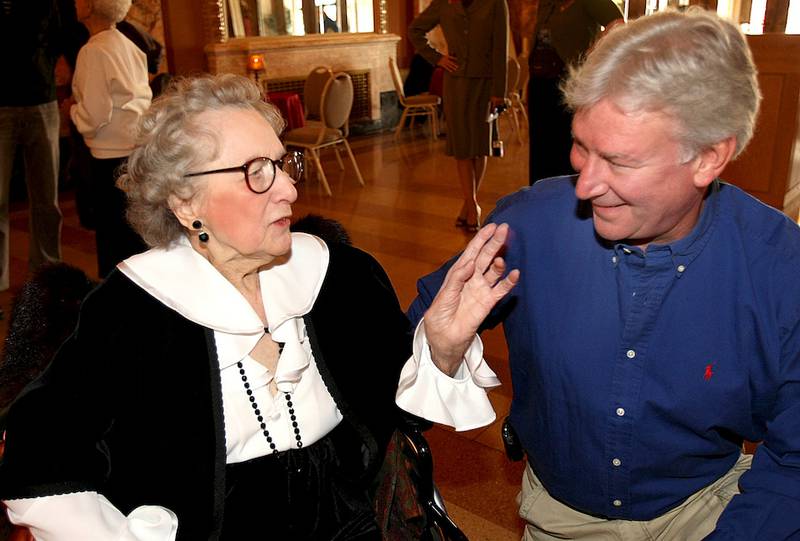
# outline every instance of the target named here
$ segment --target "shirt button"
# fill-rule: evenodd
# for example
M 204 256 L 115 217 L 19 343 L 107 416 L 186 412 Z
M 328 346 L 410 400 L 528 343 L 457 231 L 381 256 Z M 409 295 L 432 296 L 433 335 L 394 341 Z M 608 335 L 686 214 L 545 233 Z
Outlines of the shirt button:
M 620 507 L 622 506 L 622 502 L 620 500 L 616 499 L 612 502 L 615 507 Z
M 631 359 L 635 358 L 636 354 L 636 352 L 632 349 L 631 349 L 626 352 L 626 356 L 630 359 Z
M 685 270 L 685 265 L 681 264 L 677 266 L 677 270 L 679 273 L 683 273 Z
M 616 414 L 621 417 L 625 415 L 625 411 L 623 407 L 622 409 L 621 407 L 616 409 Z
M 622 464 L 621 460 L 617 458 L 614 458 L 612 461 L 613 466 L 618 467 Z
M 619 258 L 615 255 L 616 256 L 612 256 L 612 263 L 615 264 L 617 263 L 618 259 Z

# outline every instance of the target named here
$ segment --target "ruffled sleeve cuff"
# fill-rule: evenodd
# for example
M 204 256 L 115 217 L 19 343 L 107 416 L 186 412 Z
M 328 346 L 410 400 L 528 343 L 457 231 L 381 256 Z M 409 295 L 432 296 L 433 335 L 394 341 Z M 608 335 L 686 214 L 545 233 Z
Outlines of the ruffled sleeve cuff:
M 28 527 L 38 541 L 69 541 L 77 539 L 84 541 L 175 541 L 178 523 L 177 515 L 167 508 L 151 505 L 141 506 L 135 509 L 126 517 L 102 495 L 95 492 L 81 492 L 68 494 L 3 501 L 7 505 L 9 520 L 15 524 Z
M 486 389 L 501 385 L 500 381 L 483 358 L 483 345 L 477 334 L 466 352 L 464 361 L 452 378 L 440 370 L 433 362 L 422 319 L 417 327 L 414 336 L 412 356 L 405 364 L 401 373 L 396 399 L 397 405 L 406 411 L 434 422 L 448 425 L 460 432 L 488 425 L 497 418 L 486 393 Z
M 133 510 L 127 517 L 127 530 L 121 539 L 125 541 L 175 541 L 178 523 L 177 517 L 174 512 L 164 507 L 151 505 L 143 505 Z

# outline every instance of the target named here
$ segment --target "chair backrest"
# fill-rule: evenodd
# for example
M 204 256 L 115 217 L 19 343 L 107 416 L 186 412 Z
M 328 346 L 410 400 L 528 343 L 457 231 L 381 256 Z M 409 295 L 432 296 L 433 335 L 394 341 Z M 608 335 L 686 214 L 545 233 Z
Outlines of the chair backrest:
M 520 65 L 518 61 L 514 57 L 509 57 L 507 63 L 507 94 L 511 94 L 519 91 Z
M 525 101 L 527 94 L 527 89 L 529 81 L 530 75 L 528 59 L 528 56 L 523 55 L 518 58 L 520 68 L 520 72 L 518 84 L 518 91 L 520 95 L 523 102 Z
M 320 117 L 322 95 L 326 84 L 333 75 L 331 68 L 324 66 L 318 66 L 310 72 L 304 84 L 304 106 L 306 119 L 313 120 L 318 120 Z
M 321 116 L 324 124 L 327 128 L 343 129 L 346 138 L 348 120 L 352 109 L 354 94 L 353 84 L 351 78 L 347 73 L 341 72 L 335 74 L 327 83 L 323 91 Z
M 400 103 L 405 107 L 405 96 L 403 86 L 403 81 L 398 67 L 393 57 L 389 57 L 388 63 L 393 83 L 399 99 Z

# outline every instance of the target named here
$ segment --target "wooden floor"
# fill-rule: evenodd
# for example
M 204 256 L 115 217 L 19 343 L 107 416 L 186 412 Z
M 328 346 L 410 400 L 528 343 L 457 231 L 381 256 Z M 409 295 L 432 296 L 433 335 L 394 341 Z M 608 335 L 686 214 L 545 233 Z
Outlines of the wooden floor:
M 340 170 L 332 154 L 324 158 L 324 165 L 334 196 L 327 198 L 314 175 L 298 185 L 299 197 L 294 209 L 295 217 L 316 213 L 338 220 L 347 228 L 355 245 L 373 254 L 386 269 L 404 307 L 415 298 L 415 279 L 433 270 L 465 245 L 469 236 L 453 226 L 461 205 L 454 160 L 443 155 L 444 139 L 431 141 L 426 128 L 418 127 L 412 132 L 404 131 L 397 142 L 388 134 L 352 139 L 352 146 L 366 184 L 360 188 L 348 163 Z M 450 512 L 471 540 L 502 541 L 520 539 L 522 527 L 516 513 L 516 497 L 523 465 L 509 462 L 502 450 L 499 426 L 509 407 L 511 390 L 506 360 L 507 353 L 500 330 L 484 333 L 487 359 L 504 384 L 489 394 L 498 414 L 498 421 L 486 428 L 460 433 L 437 426 L 425 434 L 433 447 L 436 480 Z M 522 144 L 512 139 L 507 121 L 502 126 L 507 136 L 505 158 L 490 158 L 487 174 L 479 199 L 485 215 L 492 210 L 498 198 L 527 184 L 528 154 L 526 141 Z M 61 202 L 64 219 L 62 238 L 64 260 L 96 276 L 93 233 L 79 227 L 73 196 L 65 192 Z M 13 295 L 27 278 L 27 213 L 24 203 L 12 208 L 11 291 L 0 292 L 0 306 L 8 315 Z M 6 322 L 1 321 L 0 331 L 4 337 Z

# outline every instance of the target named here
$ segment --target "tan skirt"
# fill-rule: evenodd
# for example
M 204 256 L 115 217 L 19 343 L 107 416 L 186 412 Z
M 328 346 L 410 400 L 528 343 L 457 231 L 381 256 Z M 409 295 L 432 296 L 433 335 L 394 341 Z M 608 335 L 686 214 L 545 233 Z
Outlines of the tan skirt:
M 455 77 L 445 72 L 443 90 L 443 102 L 447 127 L 446 155 L 461 159 L 490 155 L 491 147 L 491 139 L 490 124 L 486 122 L 491 96 L 492 78 L 477 78 Z

